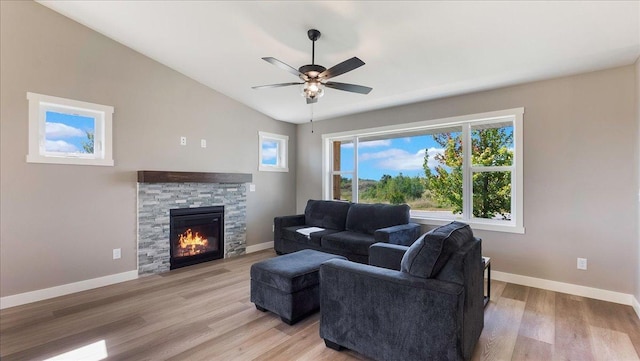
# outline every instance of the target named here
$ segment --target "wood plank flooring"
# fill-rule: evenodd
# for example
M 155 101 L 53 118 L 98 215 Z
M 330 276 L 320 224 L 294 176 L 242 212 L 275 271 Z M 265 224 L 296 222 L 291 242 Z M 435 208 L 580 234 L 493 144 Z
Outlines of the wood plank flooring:
M 45 360 L 88 345 L 105 345 L 108 360 L 352 360 L 368 360 L 351 350 L 339 352 L 326 348 L 318 335 L 319 313 L 291 326 L 285 325 L 275 314 L 259 312 L 249 300 L 249 269 L 252 263 L 275 256 L 274 251 L 263 251 L 239 257 L 212 262 L 88 291 L 0 311 L 0 357 L 3 361 L 24 360 Z M 640 321 L 631 307 L 492 280 L 491 301 L 485 310 L 485 325 L 472 360 L 602 360 L 625 361 L 640 360 Z

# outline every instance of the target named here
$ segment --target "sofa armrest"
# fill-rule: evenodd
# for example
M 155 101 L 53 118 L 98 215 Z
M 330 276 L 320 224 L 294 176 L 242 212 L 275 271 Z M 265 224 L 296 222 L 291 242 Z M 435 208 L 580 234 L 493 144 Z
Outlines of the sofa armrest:
M 421 228 L 419 224 L 411 223 L 378 229 L 374 233 L 375 242 L 381 242 L 409 246 L 415 242 L 419 237 L 421 232 Z
M 369 247 L 369 265 L 400 271 L 401 261 L 408 247 L 404 246 L 386 243 L 375 243 Z
M 303 225 L 305 224 L 305 214 L 295 215 L 277 217 L 274 218 L 274 231 L 273 235 L 274 243 L 274 247 L 275 251 L 279 254 L 285 252 L 282 248 L 282 229 L 287 227 Z
M 425 279 L 412 276 L 406 273 L 342 260 L 329 260 L 320 266 L 320 337 L 333 343 L 356 351 L 366 356 L 384 360 L 460 360 L 462 355 L 458 353 L 463 318 L 462 307 L 464 300 L 463 286 L 434 279 Z
M 276 217 L 274 219 L 274 224 L 275 228 L 282 228 L 294 226 L 303 225 L 305 224 L 305 217 L 304 213 L 299 215 L 295 215 Z

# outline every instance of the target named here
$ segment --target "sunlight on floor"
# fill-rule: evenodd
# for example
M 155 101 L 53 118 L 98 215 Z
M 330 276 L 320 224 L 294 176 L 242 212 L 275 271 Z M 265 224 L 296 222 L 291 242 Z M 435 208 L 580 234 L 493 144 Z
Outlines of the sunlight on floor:
M 97 342 L 81 347 L 45 360 L 43 361 L 98 361 L 104 359 L 108 357 L 105 340 L 102 340 Z

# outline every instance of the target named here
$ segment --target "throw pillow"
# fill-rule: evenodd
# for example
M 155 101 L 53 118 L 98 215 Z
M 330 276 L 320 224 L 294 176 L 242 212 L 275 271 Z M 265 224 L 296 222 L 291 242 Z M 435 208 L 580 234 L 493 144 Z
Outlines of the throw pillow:
M 423 235 L 415 242 L 411 245 L 404 255 L 401 262 L 401 271 L 406 272 L 414 276 L 425 278 L 432 278 L 442 269 L 452 255 L 456 251 L 469 240 L 473 240 L 473 234 L 471 228 L 466 223 L 454 222 L 434 229 Z

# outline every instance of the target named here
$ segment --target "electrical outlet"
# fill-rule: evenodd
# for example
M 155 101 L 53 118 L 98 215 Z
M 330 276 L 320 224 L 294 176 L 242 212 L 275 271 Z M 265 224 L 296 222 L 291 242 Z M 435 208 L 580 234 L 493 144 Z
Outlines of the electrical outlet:
M 187 145 L 187 138 L 183 136 L 181 137 L 180 138 L 180 145 L 185 146 Z
M 256 190 L 256 185 L 254 184 L 249 184 L 249 191 L 251 192 L 255 192 Z
M 577 269 L 583 270 L 587 270 L 587 259 L 585 258 L 577 258 Z
M 115 249 L 113 249 L 113 257 L 114 261 L 116 259 L 120 259 L 121 257 L 121 249 L 119 248 Z
M 202 148 L 206 148 L 207 146 L 207 144 L 206 139 L 201 139 L 201 146 Z

